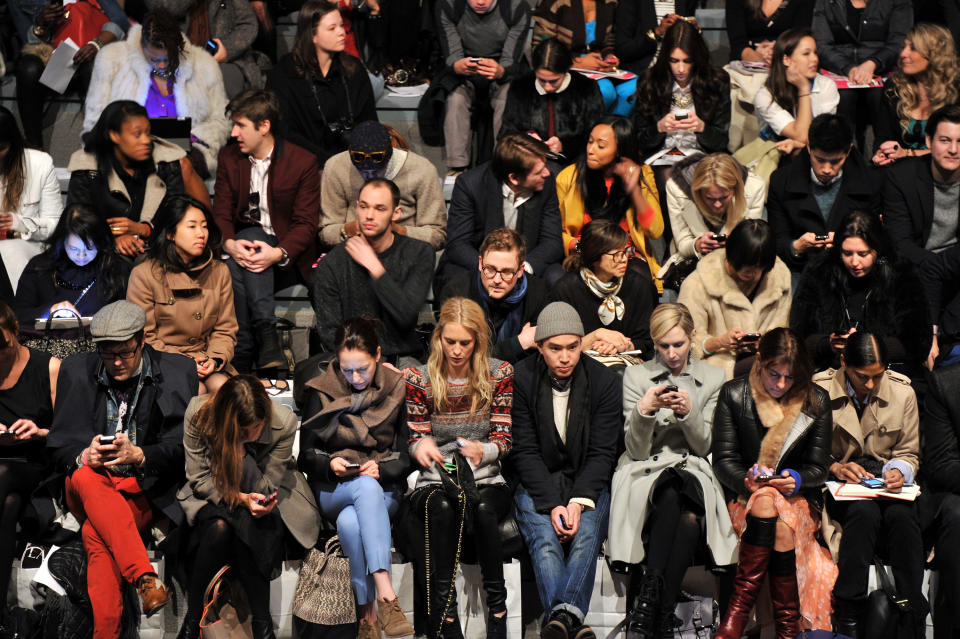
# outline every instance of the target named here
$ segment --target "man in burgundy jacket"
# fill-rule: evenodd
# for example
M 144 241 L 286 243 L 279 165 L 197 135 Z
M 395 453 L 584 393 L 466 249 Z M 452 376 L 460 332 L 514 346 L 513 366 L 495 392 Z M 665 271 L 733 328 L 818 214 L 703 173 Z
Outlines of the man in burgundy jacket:
M 239 372 L 249 372 L 254 365 L 257 369 L 275 368 L 285 364 L 276 327 L 274 291 L 307 280 L 315 257 L 320 200 L 320 176 L 315 154 L 273 135 L 272 128 L 280 117 L 277 97 L 269 91 L 254 90 L 245 92 L 230 102 L 227 109 L 234 124 L 231 133 L 238 143 L 225 146 L 220 152 L 215 188 L 213 213 L 224 239 L 224 249 L 233 280 L 235 306 L 239 327 L 233 365 Z M 259 354 L 255 359 L 254 336 L 259 344 Z

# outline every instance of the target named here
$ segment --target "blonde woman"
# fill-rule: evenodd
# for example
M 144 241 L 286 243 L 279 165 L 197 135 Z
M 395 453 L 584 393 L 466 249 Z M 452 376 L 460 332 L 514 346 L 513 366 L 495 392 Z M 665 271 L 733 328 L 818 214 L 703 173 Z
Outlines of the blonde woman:
M 501 473 L 501 460 L 512 447 L 511 424 L 513 366 L 489 357 L 490 332 L 481 306 L 466 298 L 454 297 L 444 303 L 431 339 L 430 353 L 427 365 L 405 370 L 407 414 L 410 433 L 410 455 L 422 467 L 410 505 L 425 527 L 425 561 L 418 561 L 418 582 L 428 584 L 428 637 L 463 637 L 457 614 L 454 578 L 455 558 L 461 548 L 462 535 L 472 533 L 487 595 L 487 638 L 506 638 L 506 597 L 498 524 L 511 508 L 511 493 Z M 477 491 L 467 490 L 467 514 L 457 499 L 444 490 L 441 473 L 472 477 Z M 472 530 L 464 529 L 464 519 L 472 523 Z
M 631 565 L 628 598 L 627 638 L 668 636 L 673 631 L 673 612 L 683 577 L 699 547 L 707 545 L 715 565 L 735 564 L 737 541 L 725 503 L 723 491 L 707 458 L 710 452 L 714 408 L 725 376 L 722 370 L 698 360 L 690 350 L 696 335 L 692 316 L 683 304 L 668 303 L 659 305 L 650 317 L 650 330 L 654 343 L 656 358 L 637 366 L 629 366 L 623 373 L 623 399 L 624 429 L 626 450 L 620 458 L 612 483 L 608 552 L 611 559 Z
M 726 235 L 743 219 L 762 217 L 766 190 L 763 179 L 751 172 L 727 153 L 715 153 L 706 156 L 696 155 L 682 161 L 675 166 L 667 183 L 667 204 L 673 235 L 670 252 L 680 258 L 700 258 L 712 251 L 724 247 Z
M 872 162 L 881 166 L 890 164 L 904 157 L 915 157 L 929 154 L 926 144 L 926 122 L 933 112 L 944 106 L 956 103 L 960 97 L 957 86 L 960 73 L 953 36 L 945 27 L 921 22 L 909 30 L 900 53 L 897 69 L 885 83 L 883 95 L 883 108 L 877 118 L 876 140 L 878 145 Z

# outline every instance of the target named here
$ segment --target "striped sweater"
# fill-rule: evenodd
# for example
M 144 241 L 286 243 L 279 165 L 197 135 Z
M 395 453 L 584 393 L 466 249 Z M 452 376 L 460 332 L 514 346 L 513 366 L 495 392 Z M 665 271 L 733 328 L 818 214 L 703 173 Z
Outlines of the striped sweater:
M 441 413 L 435 411 L 432 389 L 425 365 L 404 370 L 411 456 L 423 437 L 432 436 L 445 459 L 449 460 L 456 450 L 456 441 L 458 437 L 482 442 L 484 451 L 481 463 L 473 468 L 476 482 L 481 485 L 505 482 L 500 472 L 500 460 L 512 448 L 511 415 L 513 388 L 513 367 L 508 363 L 490 357 L 489 364 L 493 395 L 491 405 L 471 415 L 471 397 L 465 384 L 457 381 L 448 381 L 448 397 L 452 405 L 450 410 Z M 440 482 L 439 467 L 435 464 L 421 470 L 417 487 Z

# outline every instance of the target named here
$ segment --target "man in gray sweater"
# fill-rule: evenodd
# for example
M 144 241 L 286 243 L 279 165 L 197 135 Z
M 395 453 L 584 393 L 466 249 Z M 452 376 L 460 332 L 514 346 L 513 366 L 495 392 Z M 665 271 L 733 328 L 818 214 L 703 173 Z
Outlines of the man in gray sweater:
M 317 331 L 324 350 L 333 351 L 335 331 L 346 319 L 363 316 L 379 318 L 383 325 L 381 345 L 383 355 L 394 365 L 402 358 L 421 359 L 422 346 L 415 330 L 420 309 L 425 305 L 433 274 L 434 251 L 430 244 L 393 231 L 393 224 L 401 214 L 399 189 L 392 181 L 382 178 L 372 178 L 360 190 L 356 204 L 357 232 L 335 247 L 321 259 L 310 278 L 311 297 L 317 320 Z M 417 365 L 407 359 L 402 366 Z
M 461 173 L 470 164 L 470 111 L 478 88 L 487 90 L 493 114 L 493 135 L 495 139 L 500 129 L 510 79 L 525 67 L 523 54 L 529 22 L 529 4 L 524 0 L 440 0 L 437 4 L 440 44 L 446 63 L 461 79 L 459 86 L 448 95 L 444 120 L 444 134 L 448 167 L 452 176 Z

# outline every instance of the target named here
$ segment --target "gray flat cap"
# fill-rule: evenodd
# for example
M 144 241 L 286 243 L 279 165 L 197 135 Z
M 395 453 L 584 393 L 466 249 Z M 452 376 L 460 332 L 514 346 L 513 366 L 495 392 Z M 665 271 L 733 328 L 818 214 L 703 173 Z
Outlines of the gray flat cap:
M 578 313 L 569 303 L 557 301 L 544 306 L 537 318 L 535 337 L 535 341 L 539 342 L 557 335 L 571 335 L 584 336 L 583 324 Z
M 93 316 L 90 326 L 90 331 L 94 342 L 112 341 L 121 342 L 129 340 L 138 332 L 144 329 L 146 318 L 144 310 L 140 306 L 124 300 L 120 300 L 107 305 L 102 308 Z

